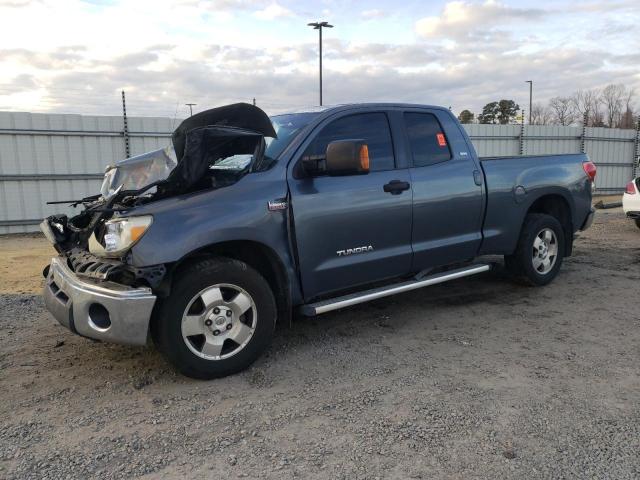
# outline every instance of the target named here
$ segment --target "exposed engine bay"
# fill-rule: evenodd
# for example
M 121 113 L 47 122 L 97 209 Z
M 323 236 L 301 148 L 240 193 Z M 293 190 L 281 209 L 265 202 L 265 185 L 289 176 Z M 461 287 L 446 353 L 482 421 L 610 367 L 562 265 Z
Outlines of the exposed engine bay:
M 276 133 L 267 114 L 253 105 L 238 103 L 201 112 L 183 121 L 172 134 L 172 146 L 128 158 L 106 168 L 100 194 L 63 203 L 82 207 L 82 211 L 76 216 L 54 215 L 47 218 L 40 224 L 43 232 L 59 253 L 67 258 L 69 267 L 78 275 L 130 285 L 157 286 L 164 276 L 164 265 L 137 269 L 126 263 L 126 256 L 131 247 L 142 236 L 153 220 L 151 216 L 129 216 L 130 211 L 141 205 L 167 198 L 199 191 L 222 188 L 233 184 L 248 173 L 267 169 L 272 160 L 264 156 L 266 137 L 276 138 Z

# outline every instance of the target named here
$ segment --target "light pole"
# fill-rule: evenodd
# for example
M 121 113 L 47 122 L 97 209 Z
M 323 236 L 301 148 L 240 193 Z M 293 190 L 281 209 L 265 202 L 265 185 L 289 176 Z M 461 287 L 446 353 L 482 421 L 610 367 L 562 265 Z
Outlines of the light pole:
M 308 25 L 319 31 L 319 103 L 321 107 L 323 103 L 322 92 L 322 33 L 322 28 L 332 28 L 334 26 L 325 21 L 320 22 L 307 23 Z
M 192 116 L 192 107 L 198 105 L 194 103 L 188 103 L 184 105 L 189 106 L 190 112 L 190 116 Z
M 532 80 L 528 80 L 524 82 L 527 83 L 529 83 L 529 124 L 531 124 L 532 118 L 532 88 L 533 82 Z

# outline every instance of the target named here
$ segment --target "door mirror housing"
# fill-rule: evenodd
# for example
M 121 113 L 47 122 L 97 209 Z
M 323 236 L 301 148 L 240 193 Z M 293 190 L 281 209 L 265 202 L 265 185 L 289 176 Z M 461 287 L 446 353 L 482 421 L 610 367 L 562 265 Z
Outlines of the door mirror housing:
M 326 155 L 326 173 L 331 176 L 354 175 L 369 173 L 369 158 L 368 147 L 364 140 L 341 140 L 332 142 L 327 146 Z
M 309 176 L 317 176 L 324 175 L 335 176 L 356 175 L 369 173 L 369 160 L 368 147 L 364 140 L 341 140 L 331 142 L 327 147 L 325 155 L 321 155 L 304 157 L 302 162 L 304 169 Z

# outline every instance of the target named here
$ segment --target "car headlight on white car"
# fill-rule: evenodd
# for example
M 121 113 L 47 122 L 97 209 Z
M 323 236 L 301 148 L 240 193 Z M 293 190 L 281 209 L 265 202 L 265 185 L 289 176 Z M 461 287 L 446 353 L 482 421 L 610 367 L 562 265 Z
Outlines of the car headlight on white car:
M 104 249 L 103 256 L 117 257 L 122 255 L 141 239 L 153 221 L 153 216 L 133 216 L 135 217 L 117 218 L 105 222 L 103 239 Z

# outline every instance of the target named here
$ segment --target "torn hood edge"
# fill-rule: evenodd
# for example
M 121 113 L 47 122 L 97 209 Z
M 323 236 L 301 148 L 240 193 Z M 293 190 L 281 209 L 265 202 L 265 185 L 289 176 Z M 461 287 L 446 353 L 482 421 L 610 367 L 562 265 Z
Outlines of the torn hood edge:
M 181 160 L 184 154 L 187 133 L 192 130 L 201 127 L 209 126 L 232 127 L 249 130 L 259 133 L 266 137 L 270 137 L 277 138 L 277 135 L 269 118 L 263 110 L 256 106 L 246 103 L 237 103 L 202 111 L 192 116 L 183 121 L 175 130 L 172 135 L 172 142 L 178 161 Z

